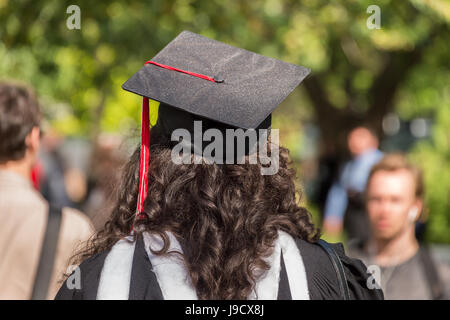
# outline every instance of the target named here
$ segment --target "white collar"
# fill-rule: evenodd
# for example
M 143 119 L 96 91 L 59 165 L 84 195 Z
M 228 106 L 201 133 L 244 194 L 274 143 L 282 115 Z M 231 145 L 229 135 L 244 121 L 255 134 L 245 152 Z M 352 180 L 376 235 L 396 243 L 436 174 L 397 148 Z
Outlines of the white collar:
M 281 264 L 280 257 L 282 251 L 287 274 L 292 300 L 309 300 L 309 292 L 304 264 L 298 247 L 292 237 L 285 232 L 279 230 L 277 239 L 275 243 L 273 253 L 266 260 L 271 267 L 256 282 L 255 290 L 250 294 L 249 299 L 273 300 L 277 299 L 280 276 Z M 162 239 L 157 235 L 144 232 L 144 238 L 145 248 L 153 268 L 148 272 L 154 272 L 164 298 L 168 300 L 197 300 L 197 295 L 195 289 L 192 285 L 182 257 L 176 254 L 160 256 L 154 254 L 148 249 L 160 250 L 163 244 Z M 97 296 L 97 300 L 128 299 L 135 242 L 130 242 L 129 238 L 121 240 L 115 244 L 106 258 L 101 274 Z M 181 247 L 173 233 L 167 232 L 170 242 L 169 251 L 183 252 Z

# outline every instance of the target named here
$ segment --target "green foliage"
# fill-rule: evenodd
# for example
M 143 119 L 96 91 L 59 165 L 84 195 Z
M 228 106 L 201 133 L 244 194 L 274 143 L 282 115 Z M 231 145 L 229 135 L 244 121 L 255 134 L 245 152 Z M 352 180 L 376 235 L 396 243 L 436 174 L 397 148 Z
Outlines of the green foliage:
M 62 1 L 0 0 L 0 78 L 18 79 L 35 87 L 42 100 L 44 110 L 53 127 L 65 134 L 89 135 L 96 130 L 124 133 L 139 126 L 139 97 L 123 91 L 120 85 L 181 31 L 185 29 L 260 53 L 311 68 L 312 74 L 317 75 L 333 108 L 364 114 L 370 107 L 370 94 L 378 77 L 394 53 L 413 52 L 426 43 L 421 59 L 399 86 L 394 102 L 395 109 L 406 119 L 424 115 L 435 119 L 432 141 L 420 143 L 412 154 L 424 167 L 426 174 L 427 199 L 431 212 L 429 240 L 450 243 L 449 201 L 450 179 L 449 128 L 450 122 L 449 64 L 450 58 L 450 4 L 447 0 L 411 1 L 380 0 L 375 2 L 381 9 L 381 30 L 369 30 L 366 25 L 368 6 L 375 3 L 370 0 L 331 1 L 327 0 L 202 1 L 184 0 L 162 0 L 142 1 L 134 0 Z M 299 89 L 287 99 L 275 114 L 274 127 L 281 127 L 281 141 L 291 149 L 295 159 L 300 159 L 303 121 L 318 121 L 317 111 L 303 89 Z M 77 4 L 81 10 L 81 30 L 69 30 L 66 26 L 67 6 Z
M 450 169 L 450 132 L 449 128 L 450 120 L 450 92 L 448 89 L 446 93 L 447 99 L 437 111 L 436 118 L 436 123 L 433 130 L 433 138 L 431 142 L 420 143 L 412 153 L 412 157 L 416 163 L 420 164 L 424 172 L 426 191 L 426 206 L 429 211 L 427 238 L 430 242 L 435 242 L 450 243 Z

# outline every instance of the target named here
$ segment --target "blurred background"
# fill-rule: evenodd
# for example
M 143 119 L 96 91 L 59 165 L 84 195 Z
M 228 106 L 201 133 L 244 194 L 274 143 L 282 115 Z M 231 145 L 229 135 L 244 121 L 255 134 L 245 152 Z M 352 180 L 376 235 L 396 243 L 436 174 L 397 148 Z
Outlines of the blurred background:
M 62 1 L 0 0 L 0 79 L 23 82 L 36 88 L 45 117 L 42 154 L 34 178 L 36 185 L 48 200 L 81 209 L 90 216 L 97 228 L 101 226 L 109 204 L 108 199 L 118 178 L 119 169 L 139 140 L 140 113 L 141 99 L 121 89 L 121 85 L 180 32 L 187 30 L 265 55 L 311 68 L 311 75 L 283 103 L 274 113 L 273 128 L 280 128 L 280 143 L 289 148 L 299 176 L 299 186 L 303 191 L 303 203 L 311 211 L 316 222 L 321 224 L 325 199 L 332 182 L 336 179 L 341 165 L 349 158 L 346 137 L 352 127 L 361 123 L 372 126 L 379 139 L 381 152 L 404 151 L 424 169 L 428 215 L 424 237 L 430 243 L 450 245 L 450 2 L 443 0 L 376 1 L 380 9 L 380 29 L 368 29 L 367 21 L 371 15 L 366 9 L 375 1 L 354 0 L 343 1 L 311 0 L 217 1 L 164 0 L 140 1 Z M 65 12 L 71 4 L 80 7 L 80 29 L 68 29 L 67 21 L 74 12 Z

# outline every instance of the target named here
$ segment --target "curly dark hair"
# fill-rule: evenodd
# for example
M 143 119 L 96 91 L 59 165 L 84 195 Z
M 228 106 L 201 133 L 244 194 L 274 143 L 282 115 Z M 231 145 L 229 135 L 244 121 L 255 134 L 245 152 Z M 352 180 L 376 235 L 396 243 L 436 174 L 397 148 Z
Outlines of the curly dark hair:
M 293 236 L 313 243 L 320 237 L 319 230 L 313 225 L 310 213 L 299 205 L 300 195 L 295 186 L 295 170 L 289 167 L 289 155 L 287 149 L 280 147 L 279 171 L 273 175 L 261 175 L 260 171 L 262 164 L 249 164 L 248 155 L 246 164 L 237 165 L 225 164 L 176 164 L 171 161 L 171 149 L 163 145 L 151 146 L 149 173 L 149 195 L 144 203 L 144 218 L 135 222 L 138 191 L 140 148 L 136 149 L 124 169 L 117 196 L 116 204 L 109 219 L 102 230 L 91 239 L 86 248 L 77 255 L 75 263 L 83 260 L 95 254 L 109 249 L 119 240 L 129 235 L 134 222 L 135 237 L 146 231 L 158 233 L 163 237 L 165 245 L 157 254 L 167 254 L 170 243 L 165 231 L 170 231 L 179 239 L 184 248 L 183 257 L 189 274 L 199 299 L 246 299 L 253 290 L 257 279 L 269 266 L 264 259 L 272 253 L 278 230 L 282 230 Z

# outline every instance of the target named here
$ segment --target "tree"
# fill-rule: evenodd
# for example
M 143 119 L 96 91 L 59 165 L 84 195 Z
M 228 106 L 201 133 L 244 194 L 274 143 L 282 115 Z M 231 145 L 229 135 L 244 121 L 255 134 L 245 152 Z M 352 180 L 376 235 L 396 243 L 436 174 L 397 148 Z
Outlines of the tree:
M 448 119 L 450 40 L 449 26 L 450 16 L 450 4 L 444 0 L 377 1 L 381 14 L 381 29 L 368 29 L 366 23 L 371 14 L 366 11 L 373 1 L 366 0 L 334 1 L 319 0 L 209 1 L 175 0 L 155 0 L 144 2 L 135 0 L 113 1 L 42 1 L 19 0 L 15 1 L 0 1 L 0 77 L 15 78 L 32 84 L 41 96 L 47 117 L 55 128 L 67 134 L 80 134 L 93 137 L 101 131 L 114 131 L 124 133 L 139 126 L 139 99 L 134 95 L 123 91 L 120 85 L 180 32 L 185 29 L 266 55 L 312 68 L 311 74 L 300 88 L 293 93 L 275 113 L 274 124 L 283 128 L 281 137 L 293 151 L 300 149 L 298 141 L 305 120 L 316 122 L 320 129 L 320 151 L 340 157 L 345 154 L 345 136 L 350 126 L 361 121 L 369 122 L 381 133 L 381 121 L 387 112 L 394 111 L 406 119 L 425 114 L 436 119 L 433 140 L 422 143 L 415 152 L 416 159 L 442 166 L 448 177 L 449 157 Z M 433 231 L 433 240 L 450 241 L 442 230 L 450 230 L 448 195 L 450 187 L 448 182 L 444 187 L 448 191 L 438 192 L 429 199 L 439 223 L 438 231 Z M 81 14 L 80 29 L 67 29 L 67 8 L 73 4 L 79 5 Z M 434 173 L 428 179 L 427 185 L 432 191 L 438 174 Z

